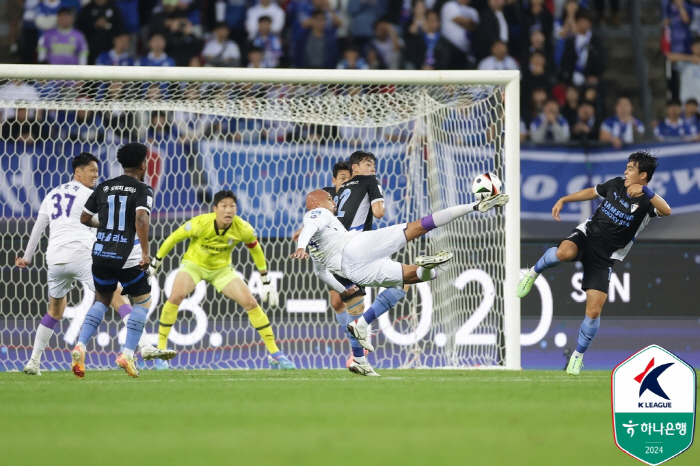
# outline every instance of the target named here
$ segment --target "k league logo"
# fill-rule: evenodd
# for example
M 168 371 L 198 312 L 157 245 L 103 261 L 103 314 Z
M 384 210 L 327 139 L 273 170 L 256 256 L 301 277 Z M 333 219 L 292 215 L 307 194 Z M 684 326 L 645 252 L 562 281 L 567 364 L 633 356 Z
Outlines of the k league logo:
M 616 367 L 612 374 L 612 397 L 613 427 L 616 445 L 623 451 L 633 457 L 649 465 L 658 465 L 678 455 L 689 448 L 692 443 L 694 432 L 696 405 L 696 374 L 693 368 L 675 355 L 656 345 L 651 345 L 635 354 Z

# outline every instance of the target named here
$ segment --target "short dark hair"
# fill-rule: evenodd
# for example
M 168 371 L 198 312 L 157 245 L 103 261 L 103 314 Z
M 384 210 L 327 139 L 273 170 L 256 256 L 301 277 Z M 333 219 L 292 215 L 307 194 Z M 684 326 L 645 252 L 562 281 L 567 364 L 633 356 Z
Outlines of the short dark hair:
M 696 44 L 700 43 L 700 37 L 696 37 L 694 38 L 693 38 L 691 42 L 691 46 Z
M 692 104 L 698 106 L 698 100 L 694 98 L 688 98 L 685 102 L 686 106 L 688 104 Z
M 58 9 L 57 14 L 58 15 L 65 14 L 69 14 L 73 15 L 74 13 L 73 9 L 69 7 L 62 7 Z
M 248 50 L 248 54 L 254 53 L 259 53 L 264 54 L 265 50 L 260 47 L 254 46 Z
M 325 18 L 325 12 L 321 9 L 315 9 L 311 12 L 310 17 L 315 17 L 321 15 L 323 15 Z
M 647 182 L 651 180 L 653 175 L 655 171 L 658 166 L 658 161 L 656 157 L 650 155 L 648 151 L 638 151 L 633 153 L 628 157 L 628 161 L 636 163 L 639 173 L 647 172 Z
M 223 28 L 230 29 L 228 24 L 227 23 L 222 21 L 223 22 L 217 22 L 214 27 L 213 30 L 220 29 L 218 28 Z
M 73 157 L 72 164 L 73 172 L 75 172 L 77 168 L 82 168 L 89 165 L 93 161 L 99 165 L 99 159 L 91 153 L 87 152 L 83 152 L 77 156 Z
M 144 161 L 148 154 L 148 149 L 144 144 L 132 142 L 134 143 L 128 143 L 119 148 L 117 152 L 117 159 L 123 168 L 138 168 Z
M 358 150 L 353 152 L 349 158 L 348 163 L 349 169 L 352 176 L 353 172 L 353 165 L 358 164 L 358 165 L 362 162 L 369 159 L 376 163 L 376 156 L 371 152 L 364 150 Z
M 267 15 L 264 15 L 259 17 L 258 22 L 259 23 L 263 21 L 267 21 L 271 23 L 272 21 L 271 17 Z
M 681 102 L 680 99 L 676 98 L 673 98 L 667 101 L 667 107 L 670 106 L 676 105 L 680 107 L 681 106 Z
M 213 205 L 216 206 L 223 200 L 227 198 L 232 198 L 237 205 L 237 198 L 233 191 L 229 190 L 221 190 L 214 195 L 213 201 Z
M 348 162 L 344 161 L 339 161 L 334 165 L 333 170 L 333 178 L 337 178 L 338 172 L 342 170 L 351 171 L 350 166 L 349 168 Z
M 575 15 L 575 21 L 577 21 L 581 19 L 585 19 L 589 21 L 590 23 L 591 19 L 591 16 L 589 12 L 585 9 L 579 7 Z

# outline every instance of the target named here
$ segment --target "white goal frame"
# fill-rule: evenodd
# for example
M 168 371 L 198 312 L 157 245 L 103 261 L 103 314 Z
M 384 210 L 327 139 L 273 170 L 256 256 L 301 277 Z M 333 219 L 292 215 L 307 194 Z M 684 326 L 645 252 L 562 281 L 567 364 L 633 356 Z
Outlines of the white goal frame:
M 505 117 L 504 127 L 505 177 L 504 191 L 510 196 L 510 202 L 505 208 L 505 250 L 504 313 L 505 366 L 493 367 L 511 370 L 521 370 L 520 337 L 520 300 L 515 296 L 520 270 L 520 102 L 520 71 L 453 71 L 325 70 L 291 69 L 209 68 L 153 67 L 56 66 L 48 65 L 4 65 L 0 68 L 0 79 L 63 80 L 161 81 L 171 81 L 241 83 L 339 84 L 386 85 L 406 84 L 421 85 L 504 85 Z M 42 108 L 42 101 L 32 101 L 31 107 Z M 49 108 L 53 104 L 44 104 Z

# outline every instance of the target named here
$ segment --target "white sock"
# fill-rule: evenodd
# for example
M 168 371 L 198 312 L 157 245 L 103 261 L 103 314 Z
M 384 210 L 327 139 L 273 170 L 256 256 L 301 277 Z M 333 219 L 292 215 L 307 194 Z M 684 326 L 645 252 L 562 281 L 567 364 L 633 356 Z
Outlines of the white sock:
M 353 358 L 355 362 L 362 364 L 367 364 L 368 362 L 366 357 L 364 356 L 360 357 L 355 357 Z
M 75 345 L 78 346 L 82 347 L 83 351 L 86 351 L 86 345 L 81 342 L 79 342 Z
M 30 359 L 40 363 L 44 351 L 47 346 L 50 339 L 54 332 L 54 330 L 47 327 L 43 325 L 39 325 L 36 332 L 34 344 L 32 352 Z
M 137 347 L 142 348 L 152 346 L 145 331 L 142 334 Z
M 363 316 L 360 316 L 357 320 L 357 324 L 358 328 L 363 329 L 367 329 L 368 325 L 367 321 L 365 320 Z
M 427 269 L 423 267 L 419 266 L 417 270 L 416 271 L 417 276 L 420 280 L 424 282 L 429 281 L 435 278 L 438 272 L 434 269 Z
M 436 227 L 440 227 L 451 222 L 452 221 L 474 211 L 475 206 L 476 206 L 480 203 L 478 202 L 461 205 L 451 207 L 432 213 L 432 218 Z
M 527 273 L 530 277 L 535 278 L 536 278 L 541 274 L 537 272 L 536 273 L 534 266 L 530 268 Z
M 134 351 L 130 349 L 126 348 L 124 348 L 123 353 L 125 357 L 129 358 L 133 358 L 134 354 Z

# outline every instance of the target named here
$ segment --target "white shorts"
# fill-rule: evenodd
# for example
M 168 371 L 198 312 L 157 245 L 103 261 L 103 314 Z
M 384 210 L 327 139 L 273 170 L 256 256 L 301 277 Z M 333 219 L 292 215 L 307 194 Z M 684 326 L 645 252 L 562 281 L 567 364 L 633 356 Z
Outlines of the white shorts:
M 60 299 L 69 293 L 75 285 L 76 280 L 83 283 L 92 291 L 95 291 L 92 273 L 92 260 L 88 261 L 49 265 L 48 268 L 48 279 L 49 295 L 53 298 Z
M 408 225 L 404 223 L 376 230 L 359 232 L 346 245 L 343 251 L 342 268 L 343 276 L 359 285 L 366 286 L 380 286 L 384 287 L 403 286 L 403 271 L 401 263 L 391 260 L 390 256 L 405 247 L 407 243 L 405 231 Z

